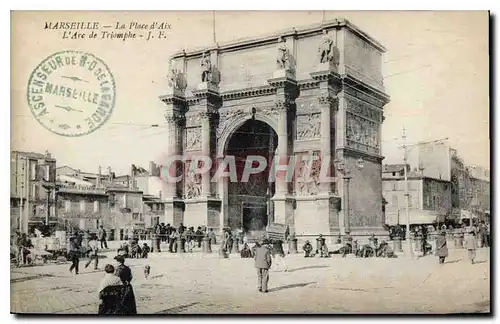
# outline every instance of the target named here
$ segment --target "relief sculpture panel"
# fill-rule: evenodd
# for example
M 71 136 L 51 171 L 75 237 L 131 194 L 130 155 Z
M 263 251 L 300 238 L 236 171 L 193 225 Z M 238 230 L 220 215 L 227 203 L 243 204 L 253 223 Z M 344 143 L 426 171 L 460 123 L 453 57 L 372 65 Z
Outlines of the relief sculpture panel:
M 302 115 L 297 116 L 296 139 L 299 140 L 304 140 L 320 138 L 320 122 L 321 114 L 317 113 L 316 114 Z
M 195 127 L 193 128 L 187 128 L 186 131 L 186 139 L 185 150 L 187 151 L 191 151 L 200 150 L 201 148 L 201 128 L 199 127 Z
M 230 109 L 219 114 L 219 124 L 217 128 L 216 135 L 218 139 L 220 138 L 229 127 L 229 126 L 233 124 L 235 120 L 236 119 L 247 114 L 244 110 L 245 109 Z
M 371 153 L 380 154 L 380 148 L 379 137 L 380 127 L 378 123 L 372 121 L 356 115 L 347 112 L 347 122 L 346 133 L 347 145 L 350 147 Z
M 186 163 L 186 174 L 185 181 L 186 185 L 185 194 L 186 198 L 189 199 L 195 198 L 201 195 L 201 186 L 202 178 L 201 174 L 195 172 L 195 168 L 192 168 L 191 165 L 192 162 L 188 162 L 190 163 Z M 199 161 L 200 164 L 203 161 Z M 198 166 L 201 167 L 201 165 Z
M 297 196 L 310 196 L 317 195 L 320 190 L 320 182 L 319 177 L 321 169 L 321 160 L 319 155 L 316 151 L 314 159 L 304 159 L 303 160 L 301 156 L 300 166 L 298 171 L 298 175 L 296 183 L 295 192 Z

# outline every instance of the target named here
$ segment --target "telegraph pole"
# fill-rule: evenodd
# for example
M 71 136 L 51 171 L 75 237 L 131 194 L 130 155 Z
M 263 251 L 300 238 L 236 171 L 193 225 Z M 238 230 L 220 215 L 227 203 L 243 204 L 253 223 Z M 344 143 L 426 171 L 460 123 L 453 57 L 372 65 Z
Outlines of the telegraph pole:
M 21 165 L 24 167 L 23 180 L 23 181 L 20 187 L 20 196 L 19 215 L 19 233 L 23 233 L 23 222 L 24 202 L 23 204 L 24 196 L 24 189 L 26 185 L 24 182 L 26 170 L 26 166 Z M 21 158 L 20 158 L 21 161 L 25 160 Z M 18 174 L 19 173 L 16 173 L 16 177 Z
M 411 243 L 410 234 L 410 224 L 409 201 L 409 194 L 408 183 L 407 166 L 408 154 L 406 142 L 406 131 L 404 127 L 403 128 L 402 137 L 403 141 L 404 157 L 404 178 L 405 184 L 406 212 L 406 237 L 408 257 L 413 258 L 413 251 Z

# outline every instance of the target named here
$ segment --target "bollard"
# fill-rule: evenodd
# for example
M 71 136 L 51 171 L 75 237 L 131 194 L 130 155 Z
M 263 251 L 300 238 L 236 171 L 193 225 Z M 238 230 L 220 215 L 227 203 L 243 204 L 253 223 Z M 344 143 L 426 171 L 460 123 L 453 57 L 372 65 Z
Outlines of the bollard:
M 202 242 L 202 253 L 211 253 L 211 246 L 210 239 L 207 237 L 203 237 Z
M 290 254 L 294 254 L 298 253 L 297 242 L 298 240 L 295 238 L 288 240 L 288 253 Z
M 416 235 L 415 240 L 415 251 L 419 251 L 418 252 L 422 251 L 422 235 Z
M 177 252 L 180 253 L 185 253 L 185 239 L 183 238 L 181 238 L 177 240 Z
M 238 240 L 234 240 L 233 243 L 231 251 L 231 253 L 239 253 L 239 244 Z
M 161 252 L 160 246 L 160 242 L 158 236 L 156 235 L 152 235 L 151 240 L 152 251 Z
M 393 248 L 394 252 L 402 252 L 402 245 L 401 238 L 397 237 L 394 237 L 393 242 Z

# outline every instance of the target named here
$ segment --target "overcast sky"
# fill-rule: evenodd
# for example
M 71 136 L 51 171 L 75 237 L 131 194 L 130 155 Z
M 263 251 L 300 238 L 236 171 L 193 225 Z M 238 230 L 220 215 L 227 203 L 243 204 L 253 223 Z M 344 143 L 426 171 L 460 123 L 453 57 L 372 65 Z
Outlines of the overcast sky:
M 160 161 L 168 140 L 165 129 L 129 126 L 123 124 L 163 124 L 163 105 L 157 97 L 165 92 L 167 66 L 169 55 L 183 48 L 201 47 L 212 44 L 212 12 L 72 13 L 50 13 L 50 19 L 42 12 L 13 14 L 12 49 L 12 149 L 28 150 L 42 152 L 49 150 L 57 160 L 58 166 L 67 165 L 91 172 L 97 172 L 99 163 L 105 169 L 109 166 L 118 173 L 128 172 L 132 163 L 147 168 L 150 160 Z M 409 143 L 448 137 L 450 145 L 457 149 L 467 163 L 489 167 L 489 89 L 488 12 L 331 12 L 326 12 L 326 19 L 345 17 L 387 47 L 383 65 L 386 89 L 392 100 L 385 108 L 382 132 L 384 163 L 401 163 L 402 153 L 399 148 L 402 126 L 406 128 Z M 27 85 L 30 72 L 46 57 L 65 48 L 92 52 L 108 64 L 116 79 L 117 97 L 115 108 L 111 119 L 97 131 L 84 137 L 72 138 L 56 135 L 43 128 L 32 116 L 26 100 Z M 46 21 L 67 21 L 69 16 L 72 21 L 98 21 L 102 24 L 119 22 L 128 23 L 135 21 L 147 23 L 165 21 L 172 25 L 167 39 L 152 41 L 92 41 L 62 40 L 60 32 L 43 30 Z M 216 40 L 222 43 L 236 38 L 257 36 L 279 30 L 322 22 L 322 12 L 216 12 Z

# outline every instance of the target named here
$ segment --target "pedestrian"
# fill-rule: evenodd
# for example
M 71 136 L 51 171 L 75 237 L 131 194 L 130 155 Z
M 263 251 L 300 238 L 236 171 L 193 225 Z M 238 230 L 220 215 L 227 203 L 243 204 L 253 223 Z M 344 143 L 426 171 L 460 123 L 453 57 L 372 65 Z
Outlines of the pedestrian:
M 106 238 L 106 234 L 107 234 L 105 229 L 104 229 L 102 225 L 101 225 L 98 233 L 100 244 L 101 242 L 101 249 L 105 249 L 104 248 L 108 249 L 107 241 Z
M 308 257 L 312 257 L 311 253 L 313 249 L 313 248 L 310 242 L 307 240 L 304 245 L 302 249 L 303 249 L 304 253 L 304 257 L 306 258 Z
M 322 248 L 325 243 L 325 240 L 322 235 L 323 234 L 319 234 L 318 238 L 315 240 L 317 241 L 316 248 L 316 253 L 314 254 L 318 255 L 320 252 Z
M 477 242 L 476 243 L 475 231 L 470 229 L 469 234 L 466 238 L 466 248 L 468 252 L 468 257 L 471 262 L 471 264 L 474 264 L 474 260 L 476 256 Z
M 255 250 L 255 254 L 254 258 L 255 262 L 255 268 L 257 269 L 258 283 L 258 291 L 261 292 L 266 293 L 268 292 L 269 270 L 271 266 L 272 262 L 271 251 L 266 245 L 268 244 L 267 240 L 263 240 L 262 245 L 258 244 Z
M 448 255 L 448 250 L 446 240 L 446 232 L 442 231 L 438 237 L 436 239 L 436 254 L 439 258 L 439 264 L 444 264 L 445 259 Z
M 98 268 L 98 243 L 95 237 L 92 237 L 88 244 L 89 248 L 89 259 L 85 265 L 85 268 L 87 268 L 94 259 L 95 261 L 94 266 L 94 270 L 97 270 Z
M 101 301 L 98 308 L 98 314 L 101 315 L 120 314 L 124 314 L 122 308 L 122 301 L 125 291 L 125 287 L 122 282 L 120 278 L 114 274 L 115 269 L 112 265 L 108 264 L 104 267 L 105 275 L 100 283 L 99 290 L 99 298 Z
M 214 245 L 216 245 L 216 234 L 214 233 L 212 227 L 209 231 L 208 236 L 210 240 L 210 244 L 213 246 Z
M 286 262 L 285 261 L 285 255 L 283 247 L 283 241 L 279 240 L 274 240 L 272 246 L 272 255 L 275 259 L 276 263 L 275 263 L 277 271 L 282 271 L 286 272 L 288 271 L 288 267 Z
M 195 234 L 196 239 L 198 248 L 202 248 L 201 247 L 202 240 L 204 235 L 203 236 L 203 232 L 200 226 L 199 226 L 196 231 Z
M 79 273 L 79 265 L 80 249 L 81 247 L 78 240 L 74 237 L 70 237 L 70 249 L 69 253 L 70 259 L 72 263 L 69 269 L 69 270 L 72 274 L 73 269 L 75 270 L 75 274 L 78 275 Z
M 116 256 L 115 259 L 118 263 L 115 273 L 115 275 L 119 277 L 125 287 L 125 289 L 122 300 L 123 314 L 137 314 L 136 304 L 134 292 L 131 282 L 133 278 L 132 273 L 130 268 L 124 264 L 125 260 L 122 256 Z
M 179 237 L 179 235 L 174 227 L 172 230 L 170 237 L 169 248 L 169 252 L 173 253 L 177 252 L 177 240 Z

